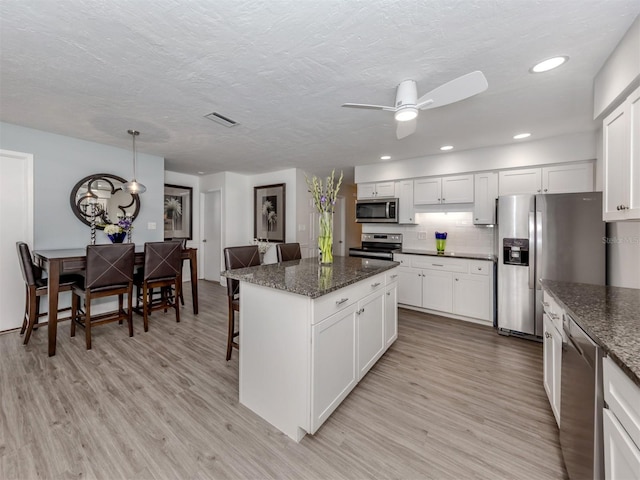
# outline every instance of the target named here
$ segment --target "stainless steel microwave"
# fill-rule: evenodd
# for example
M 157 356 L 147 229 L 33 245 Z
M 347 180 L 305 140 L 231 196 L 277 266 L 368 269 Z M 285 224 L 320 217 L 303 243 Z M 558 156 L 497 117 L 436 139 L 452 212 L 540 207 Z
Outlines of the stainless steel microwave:
M 357 200 L 356 207 L 356 223 L 398 223 L 398 198 L 387 198 L 385 199 L 367 199 Z

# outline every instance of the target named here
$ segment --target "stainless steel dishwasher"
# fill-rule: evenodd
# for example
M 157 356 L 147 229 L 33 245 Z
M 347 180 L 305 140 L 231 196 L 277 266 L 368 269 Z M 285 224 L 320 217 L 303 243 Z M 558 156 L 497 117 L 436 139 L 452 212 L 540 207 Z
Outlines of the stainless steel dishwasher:
M 569 315 L 565 314 L 563 321 L 563 329 L 565 336 L 562 349 L 560 442 L 567 472 L 571 480 L 584 479 L 604 479 L 602 421 L 603 392 L 602 387 L 602 354 L 600 349 Z

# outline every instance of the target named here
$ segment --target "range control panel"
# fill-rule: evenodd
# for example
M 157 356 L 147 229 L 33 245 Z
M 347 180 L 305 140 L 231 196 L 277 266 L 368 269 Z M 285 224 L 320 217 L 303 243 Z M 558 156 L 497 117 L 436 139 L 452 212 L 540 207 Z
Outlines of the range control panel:
M 529 239 L 519 238 L 503 238 L 503 263 L 508 265 L 529 266 Z

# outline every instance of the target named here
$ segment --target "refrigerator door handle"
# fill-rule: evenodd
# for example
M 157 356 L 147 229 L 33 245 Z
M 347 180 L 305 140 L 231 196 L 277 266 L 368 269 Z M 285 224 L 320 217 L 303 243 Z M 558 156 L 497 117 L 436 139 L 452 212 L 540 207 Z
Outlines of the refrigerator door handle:
M 543 227 L 543 214 L 541 211 L 537 211 L 535 216 L 536 226 L 536 235 L 535 256 L 534 260 L 535 270 L 538 275 L 542 275 L 542 263 L 543 259 L 542 255 Z M 537 282 L 536 289 L 540 290 L 541 286 L 540 282 Z
M 536 223 L 535 212 L 529 212 L 528 224 L 529 228 L 529 267 L 528 265 L 529 273 L 529 289 L 536 289 L 535 280 L 536 251 L 535 246 L 535 233 Z

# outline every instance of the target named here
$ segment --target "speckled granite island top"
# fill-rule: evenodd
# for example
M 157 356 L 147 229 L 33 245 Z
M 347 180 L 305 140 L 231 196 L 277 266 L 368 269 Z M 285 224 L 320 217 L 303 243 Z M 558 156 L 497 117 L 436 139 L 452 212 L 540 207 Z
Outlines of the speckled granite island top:
M 309 297 L 316 298 L 398 266 L 399 262 L 351 257 L 343 257 L 335 256 L 333 265 L 327 266 L 319 266 L 317 258 L 312 258 L 231 270 L 223 271 L 222 275 L 226 277 Z
M 611 357 L 629 376 L 634 382 L 640 386 L 640 289 L 622 288 L 542 280 L 543 287 L 564 307 L 567 312 L 593 340 L 603 348 Z
M 403 249 L 397 252 L 402 254 L 421 255 L 432 256 L 445 257 L 466 259 L 477 260 L 485 260 L 489 261 L 496 262 L 497 260 L 496 256 L 491 254 L 476 254 L 472 253 L 450 252 L 446 252 L 446 251 L 442 254 L 437 253 L 437 251 L 421 250 L 407 249 Z

